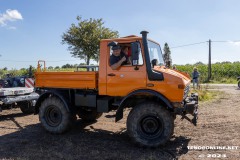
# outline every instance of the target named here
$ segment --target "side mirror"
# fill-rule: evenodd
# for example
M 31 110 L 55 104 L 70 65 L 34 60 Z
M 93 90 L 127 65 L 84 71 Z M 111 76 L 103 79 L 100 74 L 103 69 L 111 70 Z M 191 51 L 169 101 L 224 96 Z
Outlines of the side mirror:
M 138 65 L 140 50 L 140 43 L 138 42 L 132 42 L 131 45 L 131 53 L 132 65 L 134 66 Z

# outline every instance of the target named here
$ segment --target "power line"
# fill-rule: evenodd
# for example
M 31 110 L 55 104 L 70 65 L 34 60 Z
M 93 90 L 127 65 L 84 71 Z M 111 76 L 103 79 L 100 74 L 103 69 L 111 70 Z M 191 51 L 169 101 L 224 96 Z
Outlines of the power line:
M 240 42 L 240 40 L 236 40 L 232 41 L 228 40 L 230 41 L 211 41 L 214 42 L 220 42 L 229 43 L 234 42 L 232 43 L 236 42 Z
M 189 46 L 196 45 L 208 42 L 206 41 L 202 42 L 199 42 L 190 44 L 182 45 L 169 48 L 171 49 L 183 47 Z
M 188 44 L 177 46 L 169 48 L 172 49 L 184 47 L 195 45 L 196 45 L 204 43 L 208 43 L 208 41 L 203 41 L 205 42 L 200 42 Z M 240 42 L 240 40 L 227 40 L 229 41 L 223 40 L 225 41 L 221 40 L 217 40 L 215 41 L 210 41 L 212 42 L 216 42 L 229 43 L 233 43 Z
M 38 62 L 38 60 L 32 61 L 27 61 L 13 60 L 0 60 L 2 62 Z M 47 62 L 63 62 L 76 61 L 80 61 L 78 60 L 56 60 L 54 61 L 44 61 Z
M 38 62 L 36 61 L 25 61 L 13 60 L 0 60 L 2 62 Z
M 231 41 L 211 41 L 214 42 L 222 42 L 227 43 L 228 42 L 229 43 Z

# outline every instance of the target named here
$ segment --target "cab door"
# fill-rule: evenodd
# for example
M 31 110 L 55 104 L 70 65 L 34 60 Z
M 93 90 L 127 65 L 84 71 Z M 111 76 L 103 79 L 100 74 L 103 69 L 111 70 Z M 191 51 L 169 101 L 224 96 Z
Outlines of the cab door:
M 131 92 L 135 90 L 140 89 L 146 88 L 146 69 L 144 65 L 138 66 L 138 68 L 137 70 L 135 66 L 122 66 L 117 70 L 112 70 L 110 66 L 111 65 L 108 65 L 107 70 L 107 95 L 112 96 L 125 96 Z

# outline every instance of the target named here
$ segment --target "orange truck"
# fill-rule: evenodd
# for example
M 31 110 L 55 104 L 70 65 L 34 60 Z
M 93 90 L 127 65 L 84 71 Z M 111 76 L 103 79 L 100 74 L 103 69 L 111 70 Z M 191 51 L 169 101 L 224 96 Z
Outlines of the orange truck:
M 130 36 L 113 39 L 103 39 L 100 43 L 100 53 L 99 66 L 80 66 L 77 71 L 67 72 L 50 72 L 45 69 L 45 61 L 43 69 L 38 64 L 38 69 L 35 75 L 35 86 L 37 91 L 43 91 L 35 106 L 35 113 L 39 114 L 39 118 L 43 127 L 50 133 L 59 134 L 69 130 L 78 116 L 84 121 L 96 121 L 102 114 L 111 111 L 116 110 L 116 114 L 115 121 L 117 122 L 123 118 L 124 109 L 132 108 L 128 115 L 126 125 L 128 134 L 137 145 L 149 147 L 157 147 L 166 143 L 174 133 L 174 121 L 177 115 L 179 115 L 196 125 L 197 120 L 198 102 L 198 95 L 194 93 L 189 94 L 191 80 L 188 75 L 165 67 L 160 46 L 159 44 L 152 40 L 147 38 L 148 31 L 141 31 L 142 36 Z M 111 46 L 108 45 L 113 42 L 117 43 L 121 47 L 129 47 L 131 60 L 131 64 L 123 65 L 115 71 L 110 66 L 110 57 L 112 53 Z M 192 116 L 192 120 L 187 117 L 187 113 Z M 80 67 L 86 67 L 85 71 Z

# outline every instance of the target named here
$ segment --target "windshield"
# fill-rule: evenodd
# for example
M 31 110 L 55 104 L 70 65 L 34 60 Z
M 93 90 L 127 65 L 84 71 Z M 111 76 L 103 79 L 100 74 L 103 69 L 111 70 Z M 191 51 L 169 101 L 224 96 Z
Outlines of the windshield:
M 164 65 L 164 62 L 161 49 L 160 47 L 161 46 L 149 40 L 148 41 L 148 47 L 149 51 L 150 63 L 153 64 L 154 62 L 154 65 L 158 65 L 159 66 Z

